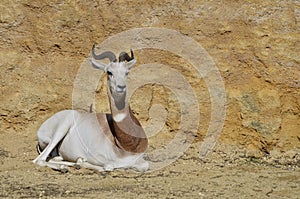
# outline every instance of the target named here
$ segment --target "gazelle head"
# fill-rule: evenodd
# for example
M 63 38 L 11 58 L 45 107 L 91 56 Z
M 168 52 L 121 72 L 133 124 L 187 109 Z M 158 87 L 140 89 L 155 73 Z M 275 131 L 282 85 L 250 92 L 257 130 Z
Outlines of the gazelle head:
M 119 110 L 123 109 L 125 105 L 126 89 L 126 80 L 130 69 L 136 62 L 135 58 L 134 57 L 133 51 L 131 49 L 131 56 L 130 56 L 125 52 L 121 52 L 119 56 L 119 60 L 118 62 L 115 55 L 113 52 L 109 51 L 104 52 L 98 55 L 95 54 L 94 50 L 95 46 L 93 46 L 92 51 L 92 59 L 90 59 L 90 62 L 93 67 L 97 69 L 100 69 L 107 73 L 108 77 L 108 87 L 111 94 L 115 102 L 115 104 Z M 97 60 L 101 60 L 106 58 L 110 59 L 108 64 L 107 64 L 95 61 Z

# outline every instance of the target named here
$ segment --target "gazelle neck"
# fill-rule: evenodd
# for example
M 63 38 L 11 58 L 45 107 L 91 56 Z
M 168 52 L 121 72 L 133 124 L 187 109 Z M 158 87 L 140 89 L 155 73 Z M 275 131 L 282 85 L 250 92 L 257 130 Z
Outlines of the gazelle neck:
M 129 105 L 126 96 L 126 92 L 113 94 L 108 86 L 107 90 L 109 99 L 111 113 L 113 118 L 115 122 L 119 122 L 127 116 L 129 112 Z
M 148 140 L 144 131 L 141 125 L 132 112 L 126 97 L 126 92 L 122 93 L 122 95 L 118 93 L 113 95 L 108 87 L 108 95 L 109 99 L 112 118 L 115 131 L 115 139 L 118 146 L 126 151 L 136 153 L 140 153 L 144 152 L 147 148 Z M 115 100 L 115 98 L 116 97 L 119 99 Z M 122 98 L 125 101 L 121 101 Z M 117 103 L 122 103 L 120 104 Z

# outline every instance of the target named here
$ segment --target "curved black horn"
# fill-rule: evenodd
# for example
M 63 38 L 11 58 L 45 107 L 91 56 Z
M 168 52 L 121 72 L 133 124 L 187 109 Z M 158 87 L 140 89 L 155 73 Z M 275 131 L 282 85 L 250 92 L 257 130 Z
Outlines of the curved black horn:
M 132 50 L 133 49 L 130 49 L 131 55 L 131 59 L 134 59 L 134 54 Z
M 99 60 L 106 58 L 107 58 L 111 61 L 109 62 L 116 62 L 117 60 L 115 54 L 113 52 L 109 51 L 104 52 L 98 55 L 96 55 L 94 50 L 95 46 L 94 44 L 92 50 L 92 55 L 94 59 Z
M 123 52 L 121 52 L 119 56 L 119 62 L 128 61 L 130 61 L 134 59 L 134 55 L 132 49 L 130 49 L 131 53 L 131 57 L 127 54 L 129 53 Z

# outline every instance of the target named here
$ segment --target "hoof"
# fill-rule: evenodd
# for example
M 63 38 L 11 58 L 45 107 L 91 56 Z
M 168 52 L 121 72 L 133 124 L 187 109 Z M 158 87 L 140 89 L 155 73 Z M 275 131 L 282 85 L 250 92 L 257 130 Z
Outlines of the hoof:
M 74 168 L 78 170 L 82 168 L 81 167 L 79 164 L 75 164 L 74 167 Z
M 133 166 L 134 169 L 140 172 L 147 172 L 145 171 L 149 170 L 150 165 L 149 164 L 147 161 L 143 160 L 142 159 L 139 163 Z
M 64 174 L 69 172 L 69 170 L 65 168 L 61 169 L 59 171 Z
M 110 165 L 107 165 L 104 167 L 104 171 L 113 171 L 114 169 L 114 167 Z

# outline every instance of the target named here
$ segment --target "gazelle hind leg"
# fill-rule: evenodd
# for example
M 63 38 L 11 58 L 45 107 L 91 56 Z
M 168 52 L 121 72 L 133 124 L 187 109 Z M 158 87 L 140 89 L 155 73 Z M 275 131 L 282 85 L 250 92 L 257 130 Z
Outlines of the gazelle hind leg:
M 56 158 L 54 157 L 59 157 L 58 149 L 56 146 L 51 152 L 48 157 L 47 159 Z M 39 144 L 36 145 L 36 149 L 39 155 L 40 154 L 41 154 L 43 150 L 40 146 Z
M 48 166 L 46 163 L 46 161 L 48 157 L 58 144 L 66 135 L 68 132 L 71 125 L 69 120 L 67 119 L 69 118 L 65 118 L 65 119 L 61 124 L 57 124 L 58 126 L 55 132 L 54 132 L 50 141 L 48 144 L 39 155 L 34 161 L 33 159 L 33 163 L 37 164 L 41 166 Z M 46 124 L 45 124 L 46 126 L 48 125 Z M 49 127 L 51 125 L 50 123 Z M 50 165 L 49 167 L 51 167 Z

